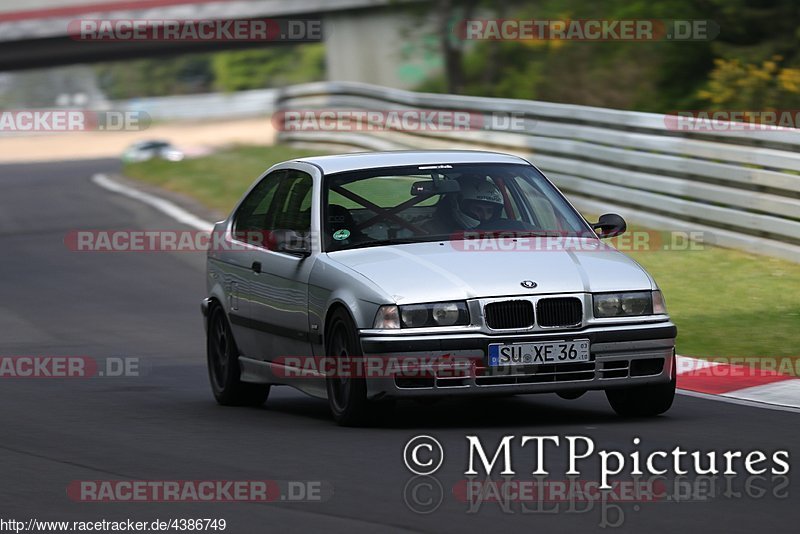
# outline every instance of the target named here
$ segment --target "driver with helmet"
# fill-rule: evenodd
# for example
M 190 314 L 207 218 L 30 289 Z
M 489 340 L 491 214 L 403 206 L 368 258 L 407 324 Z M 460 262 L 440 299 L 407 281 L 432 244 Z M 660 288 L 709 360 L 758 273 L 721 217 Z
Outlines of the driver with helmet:
M 443 234 L 479 228 L 485 228 L 487 223 L 498 220 L 502 209 L 504 205 L 503 198 L 498 188 L 488 178 L 477 176 L 464 176 L 459 179 L 460 189 L 459 193 L 445 195 L 441 199 L 431 220 L 427 225 L 428 230 L 433 234 Z
M 498 188 L 489 179 L 462 181 L 461 189 L 452 205 L 452 216 L 461 229 L 472 229 L 499 218 L 502 209 L 504 205 L 503 198 Z

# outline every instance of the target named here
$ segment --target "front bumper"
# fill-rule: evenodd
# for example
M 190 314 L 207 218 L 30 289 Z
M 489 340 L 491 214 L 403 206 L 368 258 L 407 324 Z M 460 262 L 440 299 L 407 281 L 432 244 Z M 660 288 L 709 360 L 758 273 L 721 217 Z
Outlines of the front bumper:
M 369 398 L 533 393 L 594 390 L 667 382 L 674 376 L 675 340 L 678 331 L 673 323 L 667 321 L 660 323 L 588 328 L 576 331 L 510 335 L 489 335 L 478 333 L 431 336 L 379 336 L 363 335 L 360 339 L 363 353 L 366 357 L 395 356 L 418 358 L 448 356 L 459 359 L 469 358 L 475 371 L 461 375 L 447 371 L 424 377 L 391 376 L 367 379 L 367 394 Z M 489 343 L 515 343 L 541 341 L 590 339 L 590 361 L 586 362 L 520 366 L 500 371 L 487 365 L 486 358 Z

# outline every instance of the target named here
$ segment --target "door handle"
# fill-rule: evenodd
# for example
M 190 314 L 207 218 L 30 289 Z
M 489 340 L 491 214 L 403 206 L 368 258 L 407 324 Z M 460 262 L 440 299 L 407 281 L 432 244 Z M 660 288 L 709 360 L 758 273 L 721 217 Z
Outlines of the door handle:
M 262 266 L 261 262 L 258 261 L 254 261 L 251 266 L 251 269 L 256 273 L 261 273 L 262 271 Z

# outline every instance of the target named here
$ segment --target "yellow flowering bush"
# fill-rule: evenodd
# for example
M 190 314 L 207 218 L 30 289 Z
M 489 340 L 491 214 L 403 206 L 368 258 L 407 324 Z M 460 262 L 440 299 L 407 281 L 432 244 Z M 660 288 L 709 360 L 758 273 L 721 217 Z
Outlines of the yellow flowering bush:
M 779 108 L 785 108 L 800 105 L 800 69 L 790 68 L 781 68 L 780 63 L 782 57 L 774 56 L 758 64 L 746 64 L 737 59 L 715 59 L 715 66 L 709 77 L 706 87 L 698 92 L 698 97 L 709 102 L 709 107 L 714 110 L 747 109 L 769 110 Z

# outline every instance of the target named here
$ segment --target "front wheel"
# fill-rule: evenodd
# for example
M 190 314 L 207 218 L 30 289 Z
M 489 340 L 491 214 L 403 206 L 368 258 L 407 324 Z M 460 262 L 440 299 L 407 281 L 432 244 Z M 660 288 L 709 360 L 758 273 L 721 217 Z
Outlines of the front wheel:
M 207 360 L 209 377 L 213 393 L 218 403 L 222 405 L 237 406 L 247 405 L 254 406 L 261 406 L 266 400 L 270 391 L 270 385 L 245 383 L 240 380 L 239 352 L 223 310 L 218 306 L 214 306 L 210 312 L 207 335 Z
M 638 386 L 629 388 L 610 389 L 605 392 L 611 406 L 617 414 L 627 417 L 645 416 L 656 416 L 664 413 L 672 407 L 676 389 L 676 380 L 674 376 L 668 383 Z
M 386 415 L 391 412 L 391 402 L 370 402 L 367 398 L 366 378 L 355 376 L 345 376 L 335 375 L 327 377 L 326 381 L 327 393 L 330 409 L 334 419 L 340 426 L 365 426 L 373 423 L 382 415 Z M 348 314 L 340 308 L 332 315 L 326 335 L 326 356 L 346 360 L 346 359 L 361 358 L 362 354 L 354 325 Z M 355 368 L 355 366 L 343 365 L 336 368 L 340 369 Z

